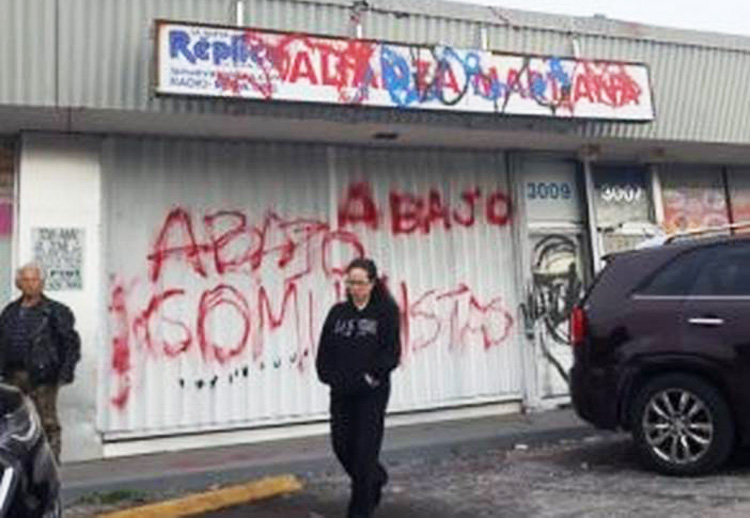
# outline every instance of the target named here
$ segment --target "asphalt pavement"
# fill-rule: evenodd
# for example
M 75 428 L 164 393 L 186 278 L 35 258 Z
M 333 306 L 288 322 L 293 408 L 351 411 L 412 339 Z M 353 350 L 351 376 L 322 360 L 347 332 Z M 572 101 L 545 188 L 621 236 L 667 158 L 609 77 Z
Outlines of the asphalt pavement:
M 327 435 L 308 438 L 110 459 L 64 465 L 62 471 L 64 500 L 69 511 L 66 516 L 87 516 L 81 508 L 92 507 L 91 503 L 98 500 L 91 495 L 121 495 L 123 500 L 152 501 L 244 482 L 262 477 L 284 474 L 338 473 Z M 529 446 L 554 441 L 587 437 L 596 433 L 591 427 L 578 419 L 570 408 L 536 413 L 507 415 L 386 428 L 383 457 L 388 465 L 397 465 L 410 459 L 441 458 L 450 454 L 513 448 L 517 445 Z M 322 509 L 330 514 L 340 501 L 321 501 Z M 414 518 L 432 510 L 411 510 Z M 299 498 L 315 498 L 315 495 L 298 495 Z M 121 506 L 129 503 L 118 501 L 112 505 Z M 303 502 L 301 506 L 308 509 L 310 502 Z M 299 505 L 290 500 L 290 505 Z

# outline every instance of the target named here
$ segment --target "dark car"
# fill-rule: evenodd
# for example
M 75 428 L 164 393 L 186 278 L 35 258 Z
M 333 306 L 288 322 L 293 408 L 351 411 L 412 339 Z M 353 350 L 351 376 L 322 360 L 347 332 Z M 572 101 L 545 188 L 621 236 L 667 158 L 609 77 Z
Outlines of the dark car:
M 750 438 L 750 237 L 725 237 L 684 240 L 613 256 L 571 316 L 571 340 L 574 350 L 574 363 L 571 374 L 571 394 L 577 414 L 600 428 L 629 430 L 642 457 L 651 466 L 664 473 L 676 475 L 695 475 L 713 470 L 725 462 L 736 444 L 746 444 Z
M 0 518 L 62 518 L 62 507 L 60 501 L 60 482 L 54 457 L 42 430 L 39 418 L 32 402 L 18 390 L 8 385 L 0 383 Z

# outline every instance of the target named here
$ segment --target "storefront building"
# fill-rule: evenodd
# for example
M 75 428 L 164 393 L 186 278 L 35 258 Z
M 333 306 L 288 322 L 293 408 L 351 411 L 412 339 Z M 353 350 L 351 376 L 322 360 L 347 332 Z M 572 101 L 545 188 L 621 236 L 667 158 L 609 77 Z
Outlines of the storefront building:
M 401 308 L 403 358 L 395 377 L 389 424 L 548 408 L 568 400 L 567 313 L 608 252 L 629 249 L 656 233 L 745 221 L 750 217 L 750 106 L 743 91 L 750 64 L 750 39 L 656 28 L 599 19 L 579 19 L 449 3 L 312 1 L 0 0 L 0 297 L 12 298 L 12 268 L 34 259 L 45 265 L 49 295 L 71 305 L 77 316 L 85 353 L 74 384 L 60 392 L 66 460 L 225 444 L 326 431 L 327 393 L 313 372 L 317 338 L 328 307 L 343 296 L 342 269 L 355 256 L 375 258 Z

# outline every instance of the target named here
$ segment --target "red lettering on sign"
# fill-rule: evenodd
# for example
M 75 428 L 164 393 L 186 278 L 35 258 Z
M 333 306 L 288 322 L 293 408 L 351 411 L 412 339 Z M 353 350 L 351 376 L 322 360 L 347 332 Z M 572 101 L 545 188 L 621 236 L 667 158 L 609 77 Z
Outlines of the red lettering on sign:
M 302 78 L 306 79 L 311 85 L 317 85 L 318 81 L 309 55 L 306 51 L 300 51 L 295 54 L 289 78 L 289 82 L 296 83 Z

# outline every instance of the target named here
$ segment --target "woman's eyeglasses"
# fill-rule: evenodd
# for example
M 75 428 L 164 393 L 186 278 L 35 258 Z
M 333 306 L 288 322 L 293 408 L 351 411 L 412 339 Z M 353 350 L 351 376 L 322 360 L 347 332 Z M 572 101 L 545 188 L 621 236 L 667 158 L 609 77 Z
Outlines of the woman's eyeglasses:
M 364 286 L 370 284 L 370 281 L 364 280 L 346 280 L 345 282 L 346 286 Z

